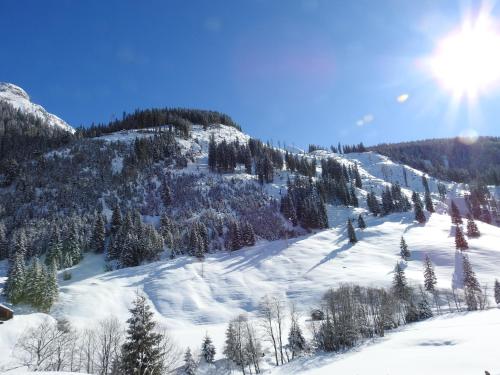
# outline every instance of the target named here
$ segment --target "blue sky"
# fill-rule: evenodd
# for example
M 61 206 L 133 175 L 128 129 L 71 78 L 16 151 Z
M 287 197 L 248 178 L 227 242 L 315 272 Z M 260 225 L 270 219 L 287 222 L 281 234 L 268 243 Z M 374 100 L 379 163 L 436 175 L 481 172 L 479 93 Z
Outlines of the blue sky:
M 481 98 L 472 110 L 463 102 L 454 112 L 449 111 L 451 97 L 419 63 L 423 57 L 432 53 L 437 40 L 459 25 L 466 9 L 472 4 L 453 1 L 354 0 L 273 0 L 221 1 L 217 0 L 139 1 L 16 1 L 0 1 L 3 28 L 0 52 L 0 80 L 18 84 L 30 94 L 32 99 L 75 126 L 107 121 L 125 111 L 148 107 L 177 106 L 219 110 L 228 113 L 250 134 L 262 139 L 305 145 L 309 143 L 328 144 L 363 142 L 367 144 L 438 137 L 455 136 L 468 128 L 485 135 L 500 135 L 498 93 L 491 92 Z M 401 93 L 410 95 L 406 102 L 398 103 L 396 99 Z

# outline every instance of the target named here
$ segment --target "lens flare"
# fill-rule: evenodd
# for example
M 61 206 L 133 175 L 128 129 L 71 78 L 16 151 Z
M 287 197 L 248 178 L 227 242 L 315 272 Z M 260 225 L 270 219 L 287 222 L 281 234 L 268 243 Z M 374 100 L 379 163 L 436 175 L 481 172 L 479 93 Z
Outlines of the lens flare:
M 481 94 L 497 87 L 500 82 L 500 34 L 494 26 L 493 19 L 482 14 L 474 22 L 466 21 L 459 30 L 452 33 L 439 42 L 435 54 L 428 60 L 431 72 L 444 88 L 452 92 L 454 96 L 460 98 L 466 96 L 473 100 Z
M 464 144 L 469 145 L 473 144 L 478 140 L 478 136 L 479 136 L 477 131 L 473 129 L 467 129 L 463 131 L 462 131 L 459 136 L 459 141 Z

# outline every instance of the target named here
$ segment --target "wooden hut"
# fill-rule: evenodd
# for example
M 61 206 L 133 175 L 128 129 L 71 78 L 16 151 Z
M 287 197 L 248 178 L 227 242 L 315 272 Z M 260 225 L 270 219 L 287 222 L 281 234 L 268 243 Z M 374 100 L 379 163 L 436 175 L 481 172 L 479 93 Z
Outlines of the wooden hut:
M 13 318 L 14 314 L 13 310 L 12 310 L 5 306 L 1 304 L 0 305 L 0 321 L 4 321 L 9 320 Z

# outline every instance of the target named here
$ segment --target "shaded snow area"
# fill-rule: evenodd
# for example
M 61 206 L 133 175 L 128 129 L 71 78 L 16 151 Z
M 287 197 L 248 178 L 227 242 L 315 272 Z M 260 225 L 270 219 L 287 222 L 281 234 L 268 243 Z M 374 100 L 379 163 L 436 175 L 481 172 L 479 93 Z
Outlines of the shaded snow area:
M 5 101 L 17 109 L 25 113 L 33 115 L 39 118 L 45 122 L 50 126 L 57 127 L 72 133 L 75 133 L 75 129 L 68 125 L 65 121 L 54 115 L 48 112 L 40 105 L 32 103 L 28 94 L 21 88 L 13 84 L 0 82 L 0 101 Z

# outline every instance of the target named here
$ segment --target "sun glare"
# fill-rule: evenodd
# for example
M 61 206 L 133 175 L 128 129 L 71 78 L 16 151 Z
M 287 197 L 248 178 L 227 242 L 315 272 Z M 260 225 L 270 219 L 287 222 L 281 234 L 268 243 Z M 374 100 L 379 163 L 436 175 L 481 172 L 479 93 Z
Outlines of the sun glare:
M 500 83 L 500 34 L 493 26 L 493 21 L 486 17 L 480 17 L 474 22 L 467 22 L 462 25 L 461 29 L 449 35 L 439 42 L 436 50 L 429 62 L 431 71 L 445 89 L 450 90 L 456 98 L 461 98 L 465 96 L 473 100 L 479 95 L 494 88 Z

